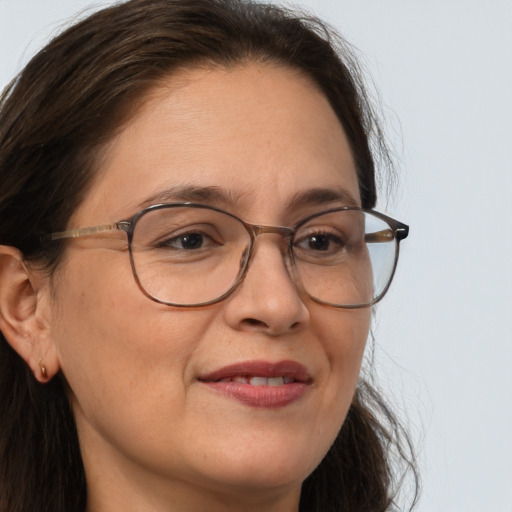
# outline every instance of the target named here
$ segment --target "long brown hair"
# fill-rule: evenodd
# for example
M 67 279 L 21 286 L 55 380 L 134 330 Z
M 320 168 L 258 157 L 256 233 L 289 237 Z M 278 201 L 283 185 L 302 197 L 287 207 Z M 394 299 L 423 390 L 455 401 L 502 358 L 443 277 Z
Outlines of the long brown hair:
M 65 230 L 69 218 L 83 197 L 100 163 L 102 148 L 137 109 L 148 90 L 177 69 L 202 65 L 233 66 L 249 61 L 267 62 L 300 70 L 314 82 L 330 102 L 347 134 L 356 164 L 363 208 L 372 208 L 376 201 L 376 157 L 387 156 L 376 119 L 366 96 L 357 65 L 347 43 L 318 20 L 277 7 L 243 0 L 133 0 L 98 11 L 56 37 L 31 60 L 19 76 L 6 88 L 0 100 L 0 244 L 20 248 L 25 259 L 45 267 L 50 274 L 58 264 L 63 245 L 42 246 L 39 239 L 42 233 Z M 39 384 L 0 333 L 0 512 L 80 512 L 86 509 L 86 483 L 74 421 L 62 378 L 56 378 L 46 385 Z M 413 452 L 403 429 L 373 387 L 361 380 L 342 429 L 327 456 L 303 485 L 300 510 L 310 512 L 382 512 L 393 507 L 395 493 L 404 471 L 410 469 L 418 490 Z

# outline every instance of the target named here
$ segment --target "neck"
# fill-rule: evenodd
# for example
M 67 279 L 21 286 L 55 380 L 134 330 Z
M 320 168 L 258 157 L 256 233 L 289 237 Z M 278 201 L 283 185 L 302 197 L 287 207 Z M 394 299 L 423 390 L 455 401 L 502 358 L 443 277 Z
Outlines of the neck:
M 212 512 L 298 512 L 299 508 L 300 490 L 286 493 L 277 491 L 273 493 L 267 491 L 259 492 L 243 490 L 227 492 L 215 491 L 181 483 L 172 482 L 158 489 L 154 481 L 152 486 L 141 486 L 139 481 L 137 485 L 129 484 L 124 489 L 103 485 L 101 489 L 94 486 L 88 490 L 88 496 L 86 512 L 118 512 L 122 510 L 126 512 L 139 512 L 143 510 L 147 512 L 194 512 L 205 510 Z

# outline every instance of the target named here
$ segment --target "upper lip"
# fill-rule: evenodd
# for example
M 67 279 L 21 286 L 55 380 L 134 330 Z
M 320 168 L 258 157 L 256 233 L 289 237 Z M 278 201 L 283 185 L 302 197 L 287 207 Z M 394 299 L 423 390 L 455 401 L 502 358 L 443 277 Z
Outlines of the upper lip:
M 200 376 L 198 380 L 213 382 L 228 378 L 240 376 L 249 377 L 264 377 L 268 378 L 277 377 L 286 377 L 302 383 L 310 383 L 312 379 L 308 371 L 305 366 L 297 362 L 290 360 L 284 360 L 276 362 L 272 362 L 260 360 L 248 361 L 234 363 Z

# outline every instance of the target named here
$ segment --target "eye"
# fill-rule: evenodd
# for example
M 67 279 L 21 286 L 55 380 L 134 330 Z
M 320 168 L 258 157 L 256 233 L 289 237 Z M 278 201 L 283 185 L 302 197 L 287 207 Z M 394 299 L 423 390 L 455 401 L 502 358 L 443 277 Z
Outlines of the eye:
M 194 249 L 198 249 L 202 247 L 204 242 L 204 236 L 199 233 L 189 233 L 172 238 L 160 244 L 160 246 L 167 247 L 172 247 L 178 249 L 190 250 Z
M 311 235 L 302 241 L 302 246 L 307 245 L 307 248 L 316 251 L 327 251 L 332 250 L 342 245 L 341 240 L 337 237 L 330 234 L 321 233 Z
M 341 238 L 333 233 L 325 232 L 317 232 L 304 235 L 295 242 L 294 246 L 302 251 L 312 252 L 333 253 L 343 249 L 345 244 Z
M 165 248 L 183 251 L 194 251 L 196 250 L 210 248 L 220 244 L 211 237 L 204 233 L 196 231 L 189 231 L 178 235 L 170 236 L 160 241 L 157 245 L 158 248 L 167 249 Z

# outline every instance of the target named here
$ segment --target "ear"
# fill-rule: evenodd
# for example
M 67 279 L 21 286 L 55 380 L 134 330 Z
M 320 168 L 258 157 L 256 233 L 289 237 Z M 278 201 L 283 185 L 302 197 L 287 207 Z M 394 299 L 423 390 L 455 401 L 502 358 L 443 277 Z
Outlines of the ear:
M 50 329 L 50 308 L 51 302 L 49 278 L 30 268 L 24 261 L 21 252 L 16 248 L 0 245 L 0 329 L 11 346 L 28 365 L 39 382 L 48 382 L 60 369 L 56 348 L 52 341 Z

